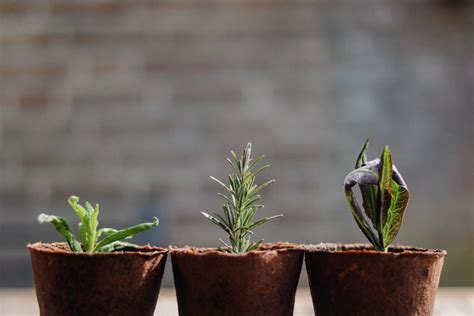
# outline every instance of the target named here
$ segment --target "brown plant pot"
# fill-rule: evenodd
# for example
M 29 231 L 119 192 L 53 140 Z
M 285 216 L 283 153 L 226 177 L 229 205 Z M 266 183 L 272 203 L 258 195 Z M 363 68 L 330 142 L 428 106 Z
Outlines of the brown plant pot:
M 71 252 L 65 243 L 54 243 L 48 244 L 37 243 L 28 245 L 30 252 L 38 302 L 41 315 L 55 316 L 53 315 L 153 315 L 159 292 L 167 255 L 167 250 L 162 248 L 146 246 L 129 248 L 109 253 L 96 253 L 91 255 Z
M 375 251 L 371 245 L 365 244 L 321 244 L 307 247 L 305 258 L 312 298 L 315 312 L 318 316 L 331 315 L 432 315 L 435 298 L 446 251 L 424 249 L 405 246 L 392 246 L 388 248 L 388 252 Z
M 232 254 L 221 252 L 214 248 L 188 248 L 170 249 L 174 279 L 180 315 L 252 315 L 292 315 L 294 306 L 295 294 L 301 270 L 304 252 L 302 246 L 286 243 L 276 243 L 262 245 L 258 250 L 243 254 Z

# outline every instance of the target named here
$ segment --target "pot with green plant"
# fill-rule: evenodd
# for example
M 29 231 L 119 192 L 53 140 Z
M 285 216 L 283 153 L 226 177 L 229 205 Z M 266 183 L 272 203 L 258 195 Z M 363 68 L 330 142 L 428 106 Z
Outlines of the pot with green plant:
M 275 180 L 267 181 L 260 185 L 256 185 L 256 176 L 269 167 L 268 166 L 256 167 L 263 157 L 251 159 L 251 144 L 247 144 L 240 158 L 233 152 L 228 160 L 232 168 L 227 184 L 210 177 L 224 188 L 227 194 L 218 193 L 224 200 L 223 212 L 210 214 L 202 212 L 203 216 L 226 232 L 229 237 L 228 244 L 222 240 L 223 246 L 218 248 L 203 248 L 187 247 L 170 249 L 179 313 L 185 315 L 292 315 L 296 290 L 303 259 L 303 248 L 299 245 L 288 243 L 272 243 L 264 244 L 262 240 L 254 242 L 251 238 L 255 228 L 282 215 L 276 215 L 255 220 L 255 215 L 263 205 L 259 204 L 261 191 Z
M 40 223 L 49 222 L 65 238 L 66 242 L 46 243 L 39 242 L 27 245 L 30 251 L 37 297 L 41 315 L 153 315 L 159 292 L 167 255 L 167 249 L 148 246 L 138 246 L 125 241 L 139 233 L 158 226 L 159 222 L 156 217 L 153 222 L 139 224 L 125 229 L 98 228 L 99 204 L 94 207 L 86 201 L 85 206 L 79 205 L 79 197 L 72 196 L 67 200 L 79 219 L 77 233 L 80 239 L 76 238 L 68 220 L 58 216 L 42 214 L 37 217 Z
M 409 192 L 406 183 L 393 163 L 389 147 L 385 147 L 380 158 L 367 161 L 365 153 L 369 144 L 367 139 L 358 157 L 354 170 L 347 175 L 344 182 L 345 195 L 353 216 L 358 226 L 371 244 L 323 244 L 307 246 L 305 258 L 315 313 L 321 315 L 432 315 L 434 302 L 446 251 L 395 245 L 390 246 L 397 235 L 402 223 L 402 218 L 408 202 Z M 354 195 L 353 189 L 354 185 L 359 185 L 364 211 L 363 213 Z

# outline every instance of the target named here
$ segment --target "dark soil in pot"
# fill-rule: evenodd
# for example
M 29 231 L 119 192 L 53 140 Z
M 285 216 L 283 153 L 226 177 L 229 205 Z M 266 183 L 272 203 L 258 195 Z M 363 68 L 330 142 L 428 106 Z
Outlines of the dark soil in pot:
M 97 253 L 92 255 L 70 252 L 68 246 L 64 243 L 54 243 L 50 244 L 37 243 L 27 246 L 30 250 L 37 297 L 41 315 L 53 316 L 62 315 L 153 315 L 159 292 L 167 255 L 167 250 L 162 248 L 146 246 L 142 247 L 135 247 L 109 253 Z
M 294 306 L 295 294 L 301 270 L 304 252 L 302 246 L 286 243 L 276 243 L 262 245 L 258 250 L 243 254 L 232 254 L 221 252 L 214 248 L 205 249 L 188 247 L 170 250 L 179 311 L 179 315 L 292 315 Z
M 321 244 L 313 246 L 308 246 L 305 258 L 315 313 L 319 316 L 332 315 L 432 315 L 435 298 L 446 251 L 425 249 L 403 246 L 390 246 L 387 252 L 375 251 L 371 245 L 361 244 Z

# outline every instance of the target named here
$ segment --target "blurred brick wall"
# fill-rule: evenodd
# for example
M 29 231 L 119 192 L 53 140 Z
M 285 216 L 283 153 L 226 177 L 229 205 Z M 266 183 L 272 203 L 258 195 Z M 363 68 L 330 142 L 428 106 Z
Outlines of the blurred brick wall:
M 59 238 L 51 227 L 37 224 L 36 217 L 41 210 L 72 216 L 65 199 L 73 193 L 91 201 L 102 202 L 102 224 L 122 227 L 157 215 L 163 222 L 155 233 L 140 237 L 163 245 L 216 245 L 222 233 L 200 216 L 198 211 L 220 209 L 221 202 L 215 194 L 219 189 L 207 176 L 225 177 L 228 170 L 225 158 L 230 149 L 239 149 L 252 140 L 256 153 L 265 153 L 272 166 L 267 176 L 278 180 L 264 195 L 265 214 L 284 212 L 286 217 L 261 228 L 257 234 L 269 241 L 284 240 L 303 242 L 338 241 L 363 241 L 345 203 L 341 187 L 345 173 L 349 171 L 365 137 L 372 138 L 371 156 L 378 156 L 384 144 L 390 144 L 396 161 L 411 189 L 412 198 L 397 242 L 429 247 L 447 248 L 450 253 L 443 278 L 443 284 L 473 284 L 472 211 L 473 97 L 473 37 L 474 11 L 469 1 L 307 0 L 257 0 L 55 1 L 0 0 L 0 286 L 31 285 L 29 261 L 24 245 L 36 240 L 50 241 Z

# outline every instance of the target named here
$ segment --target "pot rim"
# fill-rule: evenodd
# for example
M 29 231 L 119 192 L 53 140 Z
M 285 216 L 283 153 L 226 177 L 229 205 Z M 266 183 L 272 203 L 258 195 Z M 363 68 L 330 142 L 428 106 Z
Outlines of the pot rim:
M 91 254 L 83 252 L 81 253 L 73 252 L 67 249 L 67 242 L 54 242 L 50 243 L 36 242 L 32 244 L 30 242 L 27 246 L 31 253 L 32 251 L 48 254 L 59 255 L 72 256 L 100 257 L 109 257 L 127 255 L 133 255 L 147 257 L 155 256 L 161 254 L 168 254 L 168 249 L 164 248 L 147 245 L 141 246 L 130 247 L 124 248 L 127 250 L 121 250 L 110 252 L 96 252 Z M 131 249 L 137 249 L 135 250 L 129 250 Z
M 345 254 L 375 256 L 438 256 L 442 257 L 447 256 L 447 251 L 440 249 L 431 249 L 398 244 L 390 245 L 387 252 L 376 250 L 371 244 L 365 243 L 351 243 L 347 244 L 341 243 L 320 243 L 315 245 L 313 244 L 305 245 L 305 252 L 309 254 L 319 254 L 336 255 Z
M 184 255 L 203 256 L 207 256 L 211 255 L 223 257 L 242 257 L 259 255 L 264 254 L 271 252 L 292 252 L 297 251 L 304 252 L 304 244 L 300 244 L 287 242 L 276 242 L 274 243 L 265 243 L 260 246 L 259 249 L 244 253 L 231 253 L 220 251 L 219 248 L 211 247 L 197 247 L 189 246 L 179 247 L 169 246 L 168 250 L 172 256 L 175 255 Z

